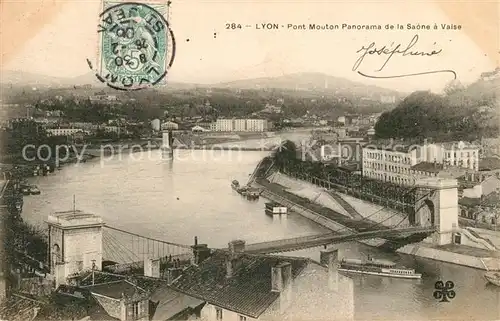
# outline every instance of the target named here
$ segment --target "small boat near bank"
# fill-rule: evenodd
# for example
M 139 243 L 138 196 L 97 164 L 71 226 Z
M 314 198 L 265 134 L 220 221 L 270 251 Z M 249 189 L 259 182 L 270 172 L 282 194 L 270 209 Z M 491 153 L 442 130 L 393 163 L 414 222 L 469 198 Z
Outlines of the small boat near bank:
M 252 200 L 258 199 L 260 195 L 260 190 L 249 186 L 241 186 L 239 182 L 237 180 L 233 180 L 231 184 L 232 189 L 236 191 L 239 194 L 243 196 L 247 197 L 247 199 Z
M 269 203 L 265 203 L 265 213 L 272 216 L 273 215 L 286 215 L 287 213 L 287 207 L 282 205 L 275 202 L 267 202 Z
M 383 276 L 390 277 L 412 279 L 420 279 L 422 275 L 420 273 L 416 273 L 414 269 L 412 269 L 401 266 L 398 267 L 394 262 L 382 260 L 377 260 L 370 258 L 366 260 L 352 259 L 343 259 L 340 261 L 340 265 L 338 269 L 340 271 L 363 274 Z
M 35 185 L 22 184 L 21 187 L 21 191 L 23 195 L 37 195 L 41 194 L 41 192 L 37 186 Z
M 496 285 L 496 286 L 500 286 L 500 271 L 489 271 L 484 274 L 485 279 L 490 283 Z

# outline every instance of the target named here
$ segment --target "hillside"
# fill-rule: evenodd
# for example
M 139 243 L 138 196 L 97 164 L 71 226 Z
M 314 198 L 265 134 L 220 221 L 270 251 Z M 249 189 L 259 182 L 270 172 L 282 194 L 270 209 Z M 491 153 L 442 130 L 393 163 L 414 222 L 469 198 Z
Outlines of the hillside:
M 446 89 L 444 95 L 439 95 L 424 91 L 414 92 L 400 102 L 396 108 L 382 114 L 375 127 L 377 137 L 382 138 L 432 139 L 436 141 L 455 140 L 466 140 L 470 141 L 485 137 L 497 137 L 499 133 L 500 117 L 500 106 L 497 94 L 500 83 L 500 79 L 486 81 L 479 80 L 466 87 L 460 86 L 451 86 Z
M 294 90 L 315 91 L 329 93 L 341 93 L 357 95 L 367 97 L 385 95 L 394 95 L 399 97 L 402 94 L 396 91 L 380 87 L 367 85 L 355 82 L 342 78 L 332 76 L 320 73 L 296 73 L 279 77 L 265 78 L 258 78 L 242 80 L 238 80 L 214 85 L 211 87 L 218 87 L 238 89 L 248 89 L 271 88 L 289 90 Z
M 256 90 L 270 88 L 291 91 L 313 92 L 331 94 L 341 94 L 365 97 L 375 97 L 378 101 L 379 95 L 394 95 L 398 98 L 401 94 L 392 90 L 374 86 L 370 86 L 340 78 L 318 73 L 297 73 L 278 77 L 248 79 L 216 84 L 196 84 L 169 82 L 166 90 L 201 88 L 251 89 Z M 95 76 L 92 72 L 71 78 L 67 78 L 53 77 L 24 72 L 14 71 L 1 71 L 0 83 L 4 85 L 23 86 L 60 87 L 68 87 L 79 86 L 89 84 L 93 86 L 104 86 Z

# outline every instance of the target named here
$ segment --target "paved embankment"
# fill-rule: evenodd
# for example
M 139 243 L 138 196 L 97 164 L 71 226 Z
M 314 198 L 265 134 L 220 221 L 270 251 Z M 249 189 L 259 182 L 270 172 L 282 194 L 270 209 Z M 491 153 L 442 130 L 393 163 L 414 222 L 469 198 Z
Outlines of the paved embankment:
M 257 178 L 255 182 L 264 188 L 290 201 L 308 209 L 325 218 L 340 224 L 345 227 L 356 231 L 361 231 L 365 229 L 386 229 L 387 227 L 380 225 L 374 226 L 377 222 L 363 220 L 363 221 L 350 218 L 349 217 L 331 209 L 312 202 L 310 200 L 291 193 L 284 189 L 283 186 L 273 183 L 271 183 L 263 179 Z
M 382 222 L 378 225 L 404 227 L 408 227 L 409 223 L 407 218 L 405 218 L 405 214 L 397 212 L 379 205 L 362 200 L 334 191 L 335 197 L 323 188 L 308 182 L 291 177 L 282 173 L 276 172 L 268 178 L 271 183 L 275 183 L 284 187 L 290 193 L 306 199 L 312 200 L 322 206 L 330 209 L 336 212 L 357 220 L 366 220 L 373 223 Z M 341 202 L 335 198 L 342 198 Z M 350 204 L 346 207 L 344 203 Z
M 419 243 L 421 244 L 409 244 L 397 250 L 397 252 L 444 262 L 485 270 L 500 270 L 500 262 L 497 258 L 487 255 L 483 257 L 453 252 L 445 248 L 437 248 L 427 244 Z

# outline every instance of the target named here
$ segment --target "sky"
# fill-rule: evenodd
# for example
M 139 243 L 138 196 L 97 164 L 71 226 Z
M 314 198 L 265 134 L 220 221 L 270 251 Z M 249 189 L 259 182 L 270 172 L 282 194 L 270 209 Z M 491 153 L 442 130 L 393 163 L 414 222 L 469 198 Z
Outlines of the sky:
M 379 76 L 389 76 L 447 69 L 454 70 L 462 83 L 474 82 L 482 72 L 493 70 L 498 65 L 497 56 L 492 56 L 470 30 L 477 32 L 477 23 L 471 19 L 459 21 L 437 4 L 430 2 L 374 2 L 370 1 L 330 2 L 290 0 L 286 1 L 217 1 L 173 0 L 170 15 L 170 24 L 176 38 L 176 56 L 169 74 L 169 81 L 197 83 L 213 83 L 257 77 L 271 77 L 300 72 L 319 72 L 355 81 L 402 91 L 429 90 L 438 91 L 454 77 L 449 73 L 440 73 L 392 79 L 370 79 L 357 74 L 352 68 L 359 55 L 358 50 L 375 42 L 377 48 L 399 44 L 405 47 L 416 34 L 419 38 L 413 49 L 427 52 L 442 50 L 440 54 L 426 57 L 394 55 L 382 71 L 378 71 L 388 56 L 367 55 L 358 70 L 364 73 Z M 81 1 L 66 1 L 53 15 L 42 15 L 39 10 L 25 14 L 24 18 L 34 15 L 40 22 L 31 30 L 34 35 L 12 47 L 9 57 L 2 55 L 2 69 L 23 71 L 58 77 L 75 77 L 89 72 L 86 60 L 97 61 L 97 25 L 101 2 L 93 0 Z M 290 30 L 285 27 L 289 24 L 311 24 L 380 24 L 383 30 Z M 406 30 L 407 23 L 437 25 L 439 30 Z M 258 30 L 255 26 L 263 23 L 276 23 L 280 25 L 279 30 Z M 462 23 L 462 30 L 441 30 L 441 24 Z M 384 30 L 386 24 L 400 24 L 405 26 L 405 30 Z M 224 28 L 226 23 L 242 24 L 242 29 L 228 30 Z M 42 0 L 29 0 L 32 7 L 43 4 Z M 21 31 L 11 28 L 10 37 Z M 3 34 L 2 43 L 7 38 Z M 29 23 L 23 27 L 29 28 Z

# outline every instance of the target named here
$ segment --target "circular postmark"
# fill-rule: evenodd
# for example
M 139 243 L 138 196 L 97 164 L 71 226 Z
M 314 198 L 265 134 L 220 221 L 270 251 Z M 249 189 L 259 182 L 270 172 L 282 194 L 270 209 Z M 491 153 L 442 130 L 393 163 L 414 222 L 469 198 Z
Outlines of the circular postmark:
M 173 62 L 175 55 L 175 40 L 171 29 L 163 14 L 158 11 L 160 7 L 155 8 L 151 5 L 131 2 L 126 2 L 107 7 L 99 16 L 100 52 L 96 75 L 100 81 L 106 83 L 109 87 L 120 90 L 137 90 L 147 88 L 165 82 L 167 73 Z

